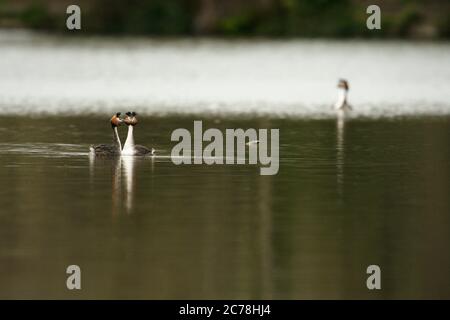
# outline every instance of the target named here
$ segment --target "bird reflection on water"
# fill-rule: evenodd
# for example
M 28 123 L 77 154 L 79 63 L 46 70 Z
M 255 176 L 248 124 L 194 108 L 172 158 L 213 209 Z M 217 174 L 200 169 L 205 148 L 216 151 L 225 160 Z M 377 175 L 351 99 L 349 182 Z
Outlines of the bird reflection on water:
M 338 194 L 340 199 L 342 199 L 343 191 L 344 176 L 345 148 L 344 134 L 345 124 L 345 117 L 338 114 L 336 122 L 336 138 L 337 136 L 336 145 L 336 157 L 337 179 L 337 188 Z
M 154 158 L 138 158 L 131 156 L 127 156 L 103 158 L 91 156 L 89 157 L 90 177 L 91 186 L 96 174 L 96 169 L 101 167 L 105 168 L 110 166 L 111 170 L 111 193 L 112 215 L 117 217 L 124 208 L 127 214 L 131 214 L 135 206 L 134 199 L 136 181 L 135 169 L 141 165 L 146 165 L 150 162 L 152 173 L 154 169 Z M 123 185 L 125 185 L 125 189 L 123 193 Z

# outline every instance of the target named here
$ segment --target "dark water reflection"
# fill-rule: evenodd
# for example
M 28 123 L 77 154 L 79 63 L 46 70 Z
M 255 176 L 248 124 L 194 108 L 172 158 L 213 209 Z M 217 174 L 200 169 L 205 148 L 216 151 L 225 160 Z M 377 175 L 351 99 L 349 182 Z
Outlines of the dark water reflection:
M 425 118 L 394 120 L 354 120 L 343 122 L 332 120 L 279 120 L 257 119 L 204 120 L 204 127 L 233 128 L 280 128 L 280 170 L 277 176 L 260 176 L 257 165 L 174 166 L 168 157 L 171 149 L 170 134 L 175 128 L 192 128 L 194 118 L 173 118 L 143 119 L 136 133 L 138 143 L 157 148 L 160 156 L 153 158 L 91 159 L 87 153 L 89 144 L 110 141 L 109 125 L 98 118 L 51 117 L 46 120 L 11 116 L 1 120 L 0 166 L 0 298 L 316 298 L 450 298 L 450 118 Z M 366 266 L 377 263 L 382 268 L 382 291 L 370 293 L 366 288 Z M 65 268 L 72 263 L 82 268 L 82 291 L 67 291 Z

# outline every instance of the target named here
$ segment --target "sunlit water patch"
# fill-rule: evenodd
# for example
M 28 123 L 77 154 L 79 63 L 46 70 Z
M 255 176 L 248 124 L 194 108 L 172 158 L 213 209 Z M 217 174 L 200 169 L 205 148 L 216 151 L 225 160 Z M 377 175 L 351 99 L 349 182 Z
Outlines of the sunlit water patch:
M 343 77 L 350 81 L 350 102 L 354 107 L 353 117 L 387 117 L 409 115 L 450 115 L 450 89 L 450 43 L 427 43 L 360 41 L 317 41 L 307 40 L 275 41 L 259 40 L 255 41 L 241 40 L 230 41 L 206 39 L 187 40 L 171 40 L 95 38 L 66 38 L 18 32 L 1 32 L 0 39 L 0 112 L 14 114 L 62 113 L 66 114 L 105 113 L 132 107 L 145 114 L 162 115 L 177 113 L 186 114 L 210 114 L 227 116 L 241 114 L 281 117 L 321 118 L 334 116 L 332 106 L 335 101 L 337 79 Z

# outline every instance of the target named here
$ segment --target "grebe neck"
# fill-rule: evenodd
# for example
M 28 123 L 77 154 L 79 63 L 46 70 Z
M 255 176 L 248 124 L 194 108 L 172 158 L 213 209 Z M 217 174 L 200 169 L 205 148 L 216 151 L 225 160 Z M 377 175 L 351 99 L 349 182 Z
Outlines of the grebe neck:
M 115 146 L 120 150 L 122 150 L 122 147 L 119 135 L 118 134 L 118 130 L 116 125 L 113 129 L 113 141 Z
M 344 107 L 346 104 L 347 106 L 347 90 L 343 88 L 339 88 L 338 91 L 338 99 L 335 105 L 335 108 L 338 109 Z
M 134 127 L 131 125 L 129 125 L 128 128 L 128 132 L 127 136 L 123 149 L 124 152 L 133 152 L 135 147 L 134 137 L 133 132 Z

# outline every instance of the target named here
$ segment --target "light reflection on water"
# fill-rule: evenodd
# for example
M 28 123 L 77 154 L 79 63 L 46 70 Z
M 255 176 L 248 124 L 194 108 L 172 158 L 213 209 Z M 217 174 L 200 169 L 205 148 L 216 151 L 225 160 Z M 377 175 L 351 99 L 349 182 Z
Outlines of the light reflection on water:
M 83 274 L 83 290 L 75 297 L 98 298 L 412 298 L 449 297 L 450 187 L 450 118 L 419 118 L 388 120 L 320 120 L 222 119 L 219 124 L 213 119 L 204 119 L 204 127 L 235 128 L 280 128 L 280 172 L 274 176 L 259 176 L 259 167 L 247 165 L 207 165 L 175 166 L 170 161 L 170 133 L 174 128 L 192 128 L 194 118 L 143 118 L 136 132 L 136 143 L 153 146 L 160 151 L 157 157 L 143 158 L 91 159 L 87 152 L 90 144 L 110 142 L 108 122 L 96 117 L 47 117 L 44 125 L 29 117 L 4 117 L 1 124 L 11 135 L 0 143 L 0 208 L 0 234 L 0 298 L 71 298 L 76 296 L 65 289 L 65 267 L 70 264 L 80 264 Z M 366 277 L 365 268 L 370 264 L 380 264 L 383 274 L 381 292 L 368 292 L 365 286 Z
M 164 115 L 176 113 L 187 114 L 208 114 L 225 116 L 240 114 L 252 115 L 256 114 L 274 117 L 329 118 L 334 116 L 332 106 L 336 101 L 336 79 L 343 77 L 350 81 L 350 103 L 355 107 L 351 117 L 368 117 L 372 118 L 411 115 L 450 115 L 450 91 L 447 86 L 450 81 L 450 43 L 444 42 L 316 41 L 308 40 L 274 41 L 260 40 L 256 41 L 240 40 L 232 41 L 208 39 L 192 40 L 115 39 L 89 38 L 60 38 L 52 36 L 26 33 L 0 32 L 0 112 L 6 114 L 34 114 L 47 113 L 58 114 L 111 113 L 126 106 L 139 108 L 141 114 Z

